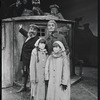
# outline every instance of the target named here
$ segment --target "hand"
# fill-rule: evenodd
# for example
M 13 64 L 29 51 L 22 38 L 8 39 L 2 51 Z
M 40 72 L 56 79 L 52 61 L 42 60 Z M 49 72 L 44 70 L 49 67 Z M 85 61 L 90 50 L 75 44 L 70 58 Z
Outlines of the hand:
M 19 27 L 20 30 L 22 28 L 22 24 L 20 24 Z
M 62 85 L 59 86 L 62 86 L 62 89 L 65 90 L 67 89 L 67 85 L 60 84 Z
M 21 6 L 21 4 L 20 0 L 17 0 L 16 5 L 17 8 L 20 4 Z

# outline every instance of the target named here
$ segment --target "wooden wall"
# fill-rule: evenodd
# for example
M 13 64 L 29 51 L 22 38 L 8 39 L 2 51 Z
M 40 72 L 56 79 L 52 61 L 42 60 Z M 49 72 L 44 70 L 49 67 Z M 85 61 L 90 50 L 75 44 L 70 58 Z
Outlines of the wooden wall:
M 13 23 L 11 22 L 7 23 L 9 22 L 5 23 L 3 23 L 2 26 L 2 87 L 6 87 L 14 85 L 13 84 L 13 33 L 12 29 L 13 27 Z

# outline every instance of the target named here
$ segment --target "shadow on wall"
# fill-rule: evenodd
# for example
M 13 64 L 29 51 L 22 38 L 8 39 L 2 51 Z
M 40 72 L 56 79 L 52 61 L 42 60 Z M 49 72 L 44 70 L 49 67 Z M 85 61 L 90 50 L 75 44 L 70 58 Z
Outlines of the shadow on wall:
M 88 23 L 86 23 L 82 25 L 80 25 L 80 21 L 82 21 L 84 17 L 85 16 L 81 16 L 83 17 L 75 18 L 76 23 L 75 24 L 75 28 L 74 33 L 75 31 L 74 36 L 74 46 L 73 44 L 74 48 L 73 46 L 74 50 L 74 59 L 79 59 L 80 61 L 80 59 L 84 61 L 84 65 L 93 66 L 97 66 L 97 37 L 95 37 L 89 27 L 90 24 Z

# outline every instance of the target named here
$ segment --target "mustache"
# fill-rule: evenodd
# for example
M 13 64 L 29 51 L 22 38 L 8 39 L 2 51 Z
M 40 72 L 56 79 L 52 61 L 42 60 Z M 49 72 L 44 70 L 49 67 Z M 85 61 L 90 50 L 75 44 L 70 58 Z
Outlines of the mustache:
M 34 34 L 32 35 L 37 34 L 35 32 L 31 31 L 29 31 L 29 34 Z

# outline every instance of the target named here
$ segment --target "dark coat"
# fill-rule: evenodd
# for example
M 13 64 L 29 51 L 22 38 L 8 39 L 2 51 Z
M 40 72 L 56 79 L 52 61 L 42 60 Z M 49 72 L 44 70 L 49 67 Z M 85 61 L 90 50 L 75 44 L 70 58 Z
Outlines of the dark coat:
M 47 40 L 47 44 L 49 56 L 51 54 L 53 47 L 53 43 L 56 41 L 61 41 L 63 44 L 66 50 L 69 51 L 69 48 L 65 38 L 62 34 L 60 34 L 57 32 L 53 33 L 55 34 L 49 36 L 45 36 L 46 40 Z
M 22 47 L 21 58 L 20 60 L 23 62 L 24 66 L 28 66 L 29 67 L 31 55 L 32 49 L 33 51 L 34 47 L 35 42 L 40 38 L 37 36 L 34 37 L 25 42 L 24 43 Z M 21 34 L 27 38 L 27 31 L 25 31 L 25 30 L 21 28 L 19 31 Z

